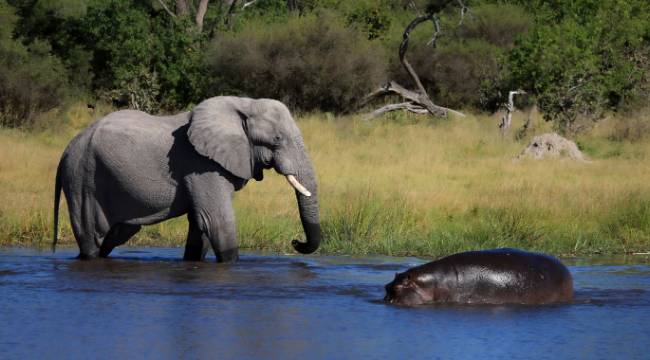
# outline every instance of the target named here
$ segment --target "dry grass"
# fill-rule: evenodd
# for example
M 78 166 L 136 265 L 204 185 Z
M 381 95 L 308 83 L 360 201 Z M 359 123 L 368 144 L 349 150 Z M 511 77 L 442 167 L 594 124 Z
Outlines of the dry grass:
M 325 114 L 302 116 L 299 123 L 319 177 L 322 217 L 325 240 L 321 251 L 347 253 L 417 254 L 435 255 L 472 248 L 513 246 L 555 253 L 618 253 L 650 250 L 650 143 L 647 139 L 630 143 L 609 140 L 612 126 L 606 122 L 577 142 L 593 158 L 588 164 L 568 160 L 512 161 L 526 144 L 499 136 L 495 118 L 481 117 L 435 121 L 422 120 L 398 114 L 381 121 L 365 124 L 356 117 L 334 118 Z M 18 131 L 0 130 L 0 244 L 33 244 L 50 243 L 53 179 L 59 155 L 72 133 L 91 117 L 88 113 L 79 115 L 64 114 L 63 118 L 75 118 L 55 133 L 26 134 Z M 284 179 L 272 172 L 267 172 L 264 182 L 252 182 L 235 197 L 240 243 L 245 248 L 290 251 L 289 240 L 302 236 L 294 196 Z M 131 244 L 166 245 L 183 245 L 186 225 L 183 218 L 146 228 Z M 74 243 L 64 214 L 63 238 L 65 242 Z M 542 123 L 534 132 L 545 131 Z

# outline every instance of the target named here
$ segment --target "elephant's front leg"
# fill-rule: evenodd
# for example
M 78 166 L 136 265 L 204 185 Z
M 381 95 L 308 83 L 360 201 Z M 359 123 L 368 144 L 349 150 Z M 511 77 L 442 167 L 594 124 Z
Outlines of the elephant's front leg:
M 238 250 L 236 236 L 236 227 L 233 209 L 229 200 L 227 204 L 219 205 L 206 209 L 199 209 L 197 212 L 197 222 L 201 231 L 202 243 L 210 243 L 215 254 L 217 262 L 234 262 L 238 260 Z
M 187 240 L 183 259 L 187 261 L 203 261 L 211 245 L 210 242 L 199 227 L 195 216 L 191 213 L 187 215 L 189 226 Z
M 200 233 L 201 242 L 192 234 L 187 238 L 194 243 L 188 244 L 191 248 L 189 256 L 198 253 L 199 245 L 203 252 L 203 245 L 208 243 L 212 246 L 218 262 L 233 262 L 238 260 L 238 249 L 236 237 L 236 225 L 232 201 L 232 196 L 234 192 L 234 186 L 224 178 L 220 178 L 216 182 L 212 180 L 210 186 L 197 179 L 190 190 L 192 198 L 192 208 L 188 214 L 193 218 L 190 223 L 194 222 Z

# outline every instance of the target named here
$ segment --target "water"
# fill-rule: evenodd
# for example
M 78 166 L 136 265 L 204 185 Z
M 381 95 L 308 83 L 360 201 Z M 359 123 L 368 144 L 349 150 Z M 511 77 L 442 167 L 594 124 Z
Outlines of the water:
M 504 359 L 650 359 L 650 268 L 647 257 L 636 257 L 636 263 L 568 261 L 575 283 L 576 297 L 575 304 L 537 307 L 515 306 L 457 306 L 402 308 L 382 303 L 383 285 L 391 280 L 394 273 L 426 261 L 414 258 L 299 256 L 244 254 L 237 265 L 180 262 L 182 249 L 143 249 L 123 248 L 116 251 L 112 259 L 87 262 L 75 260 L 76 251 L 72 249 L 51 253 L 25 249 L 0 249 L 0 359 L 42 358 L 93 359 L 147 358 L 274 359 L 445 359 L 456 358 L 479 359 L 495 358 Z

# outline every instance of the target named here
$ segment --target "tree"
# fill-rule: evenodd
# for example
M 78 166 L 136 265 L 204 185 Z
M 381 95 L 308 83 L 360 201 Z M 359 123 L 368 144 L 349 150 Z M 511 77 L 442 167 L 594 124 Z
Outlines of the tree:
M 13 127 L 33 125 L 38 115 L 59 105 L 62 101 L 67 88 L 65 69 L 60 59 L 53 55 L 49 44 L 44 41 L 36 41 L 26 46 L 12 37 L 19 18 L 15 14 L 15 8 L 11 7 L 5 0 L 0 0 L 0 126 L 9 126 Z
M 437 36 L 439 28 L 437 17 L 438 13 L 454 0 L 431 0 L 426 3 L 426 12 L 412 20 L 406 27 L 403 34 L 403 39 L 399 47 L 399 59 L 404 68 L 411 77 L 419 90 L 415 91 L 410 91 L 393 81 L 390 81 L 371 93 L 364 99 L 363 104 L 375 97 L 385 95 L 391 93 L 396 93 L 408 101 L 402 103 L 386 105 L 374 111 L 366 116 L 367 119 L 376 117 L 386 112 L 403 109 L 416 113 L 429 113 L 435 116 L 447 116 L 448 111 L 460 116 L 465 116 L 462 113 L 434 104 L 430 98 L 418 75 L 405 56 L 408 48 L 410 33 L 420 24 L 427 21 L 433 21 L 436 30 L 432 37 L 432 42 L 435 46 L 435 40 Z M 461 0 L 457 0 L 462 7 L 464 10 L 464 6 Z
M 158 0 L 158 2 L 163 9 L 173 18 L 184 19 L 189 17 L 193 11 L 194 15 L 194 24 L 200 33 L 203 29 L 204 19 L 208 9 L 209 0 L 201 0 L 197 1 L 189 0 L 174 0 L 175 4 L 175 12 L 171 11 L 166 1 L 168 0 Z M 231 4 L 236 4 L 237 0 L 231 0 Z
M 650 48 L 650 4 L 643 0 L 605 0 L 596 2 L 584 0 L 563 4 L 556 4 L 555 8 L 546 7 L 540 16 L 557 20 L 548 22 L 538 21 L 535 29 L 518 43 L 509 56 L 512 87 L 519 87 L 535 94 L 540 108 L 547 120 L 553 121 L 560 132 L 575 133 L 589 126 L 579 122 L 580 119 L 599 120 L 606 110 L 617 110 L 623 108 L 638 96 L 647 78 L 647 71 L 639 59 L 644 58 Z

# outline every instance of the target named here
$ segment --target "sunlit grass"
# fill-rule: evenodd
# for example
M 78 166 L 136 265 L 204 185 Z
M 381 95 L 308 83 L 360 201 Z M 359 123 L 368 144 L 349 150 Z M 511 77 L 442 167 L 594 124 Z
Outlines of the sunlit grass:
M 568 160 L 513 160 L 527 143 L 514 141 L 511 134 L 502 139 L 496 126 L 497 118 L 483 116 L 444 120 L 430 120 L 397 114 L 382 120 L 367 123 L 354 116 L 338 118 L 323 114 L 301 116 L 298 120 L 318 175 L 324 241 L 320 251 L 332 253 L 361 254 L 369 253 L 438 255 L 467 249 L 510 246 L 562 254 L 615 253 L 650 251 L 650 138 L 632 143 L 608 140 L 612 127 L 607 120 L 590 133 L 576 139 L 593 161 L 579 162 Z M 87 110 L 76 109 L 77 114 L 62 114 L 66 120 L 59 129 L 33 134 L 12 130 L 0 130 L 0 244 L 48 244 L 50 240 L 54 173 L 61 151 L 72 135 L 93 117 Z M 269 170 L 263 182 L 252 181 L 235 198 L 240 244 L 243 248 L 291 252 L 290 240 L 303 237 L 293 192 L 282 177 Z M 180 218 L 145 228 L 130 244 L 184 246 L 187 222 Z M 67 211 L 62 207 L 62 238 L 65 243 L 74 243 L 67 220 Z M 535 134 L 547 131 L 549 126 L 537 119 Z

